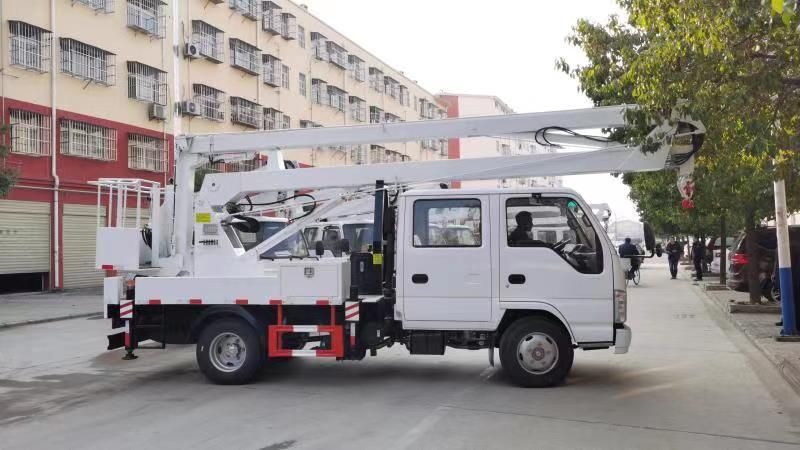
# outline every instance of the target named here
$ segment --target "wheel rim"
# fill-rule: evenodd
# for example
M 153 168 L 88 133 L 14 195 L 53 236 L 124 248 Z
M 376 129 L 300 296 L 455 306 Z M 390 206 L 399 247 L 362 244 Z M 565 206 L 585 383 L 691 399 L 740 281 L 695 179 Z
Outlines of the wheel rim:
M 559 357 L 558 347 L 554 339 L 545 333 L 537 332 L 533 332 L 528 334 L 520 340 L 517 349 L 517 355 L 519 363 L 523 369 L 532 374 L 539 375 L 544 374 L 552 370 L 557 364 Z
M 229 332 L 225 332 L 215 336 L 210 345 L 209 350 L 209 357 L 212 364 L 217 370 L 224 372 L 234 372 L 242 367 L 246 359 L 246 344 L 239 335 Z

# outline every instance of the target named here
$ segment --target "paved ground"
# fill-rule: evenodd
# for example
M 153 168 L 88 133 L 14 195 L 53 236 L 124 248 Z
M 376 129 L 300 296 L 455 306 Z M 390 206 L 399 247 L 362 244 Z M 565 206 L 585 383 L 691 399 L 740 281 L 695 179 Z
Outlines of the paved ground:
M 102 295 L 101 288 L 88 289 L 49 293 L 25 293 L 0 295 L 0 328 L 56 320 L 71 317 L 83 317 L 94 314 L 102 313 Z
M 236 387 L 210 386 L 196 370 L 192 347 L 172 347 L 165 351 L 142 351 L 135 362 L 120 361 L 120 352 L 104 352 L 106 324 L 103 320 L 79 319 L 0 330 L 0 444 L 3 449 L 61 448 L 235 448 L 239 449 L 374 448 L 535 448 L 539 449 L 606 448 L 789 449 L 800 445 L 800 401 L 767 360 L 705 300 L 698 296 L 687 281 L 668 279 L 666 265 L 649 262 L 644 265 L 641 286 L 630 289 L 630 322 L 635 334 L 629 355 L 613 355 L 610 351 L 579 352 L 567 385 L 557 388 L 530 391 L 509 386 L 501 370 L 488 368 L 485 352 L 449 351 L 446 357 L 411 357 L 397 347 L 361 362 L 292 361 L 271 369 L 254 385 Z

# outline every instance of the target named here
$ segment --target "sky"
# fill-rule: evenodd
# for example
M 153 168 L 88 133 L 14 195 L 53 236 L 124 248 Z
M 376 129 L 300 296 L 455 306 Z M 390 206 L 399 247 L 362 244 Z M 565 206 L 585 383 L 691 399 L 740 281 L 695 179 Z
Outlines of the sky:
M 502 99 L 517 112 L 531 112 L 589 107 L 591 103 L 578 89 L 577 83 L 555 68 L 555 61 L 563 56 L 572 64 L 584 62 L 583 54 L 564 40 L 580 17 L 600 23 L 619 10 L 614 0 L 562 0 L 555 2 L 536 0 L 494 0 L 490 2 L 470 0 L 406 0 L 401 2 L 386 0 L 294 0 L 308 5 L 309 11 L 396 69 L 400 70 L 434 95 L 442 92 L 493 95 Z M 628 188 L 609 174 L 565 177 L 565 185 L 576 190 L 590 203 L 608 203 L 617 219 L 639 219 L 634 206 L 628 198 Z

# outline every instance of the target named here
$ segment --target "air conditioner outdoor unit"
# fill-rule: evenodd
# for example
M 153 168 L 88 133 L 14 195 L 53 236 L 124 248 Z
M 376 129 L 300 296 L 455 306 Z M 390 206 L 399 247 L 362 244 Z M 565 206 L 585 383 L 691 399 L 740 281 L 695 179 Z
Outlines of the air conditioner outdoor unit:
M 192 43 L 186 43 L 184 51 L 184 55 L 188 58 L 192 59 L 196 59 L 201 57 L 199 45 Z
M 188 100 L 181 103 L 181 110 L 182 114 L 192 116 L 200 116 L 200 109 L 197 103 L 193 101 Z
M 150 120 L 166 120 L 166 106 L 153 103 L 149 105 L 149 110 L 148 112 Z

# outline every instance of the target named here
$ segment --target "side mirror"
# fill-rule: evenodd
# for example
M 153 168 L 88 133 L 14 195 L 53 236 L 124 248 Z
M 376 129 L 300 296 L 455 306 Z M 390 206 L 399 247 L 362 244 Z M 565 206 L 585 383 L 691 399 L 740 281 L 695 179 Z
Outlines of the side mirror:
M 341 239 L 338 244 L 339 244 L 339 250 L 343 253 L 350 253 L 350 243 L 348 239 Z
M 654 233 L 651 226 L 645 222 L 643 226 L 644 237 L 646 250 L 652 254 L 656 250 L 655 237 Z
M 315 255 L 319 257 L 323 256 L 325 251 L 323 242 L 321 241 L 316 241 L 315 244 Z

